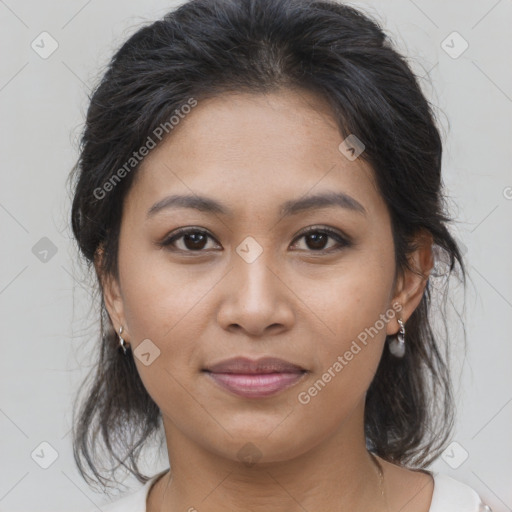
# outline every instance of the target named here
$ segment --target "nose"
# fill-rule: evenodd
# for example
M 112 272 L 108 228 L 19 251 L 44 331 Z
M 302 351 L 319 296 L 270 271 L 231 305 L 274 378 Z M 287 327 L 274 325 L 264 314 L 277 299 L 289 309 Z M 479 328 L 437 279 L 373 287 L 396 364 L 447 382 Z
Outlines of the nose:
M 294 312 L 292 302 L 293 293 L 281 277 L 274 270 L 270 268 L 263 252 L 255 261 L 248 263 L 235 254 L 233 267 L 223 280 L 223 300 L 218 311 L 218 323 L 226 330 L 232 332 L 242 332 L 246 335 L 253 337 L 260 337 L 283 332 L 291 328 L 294 320 Z

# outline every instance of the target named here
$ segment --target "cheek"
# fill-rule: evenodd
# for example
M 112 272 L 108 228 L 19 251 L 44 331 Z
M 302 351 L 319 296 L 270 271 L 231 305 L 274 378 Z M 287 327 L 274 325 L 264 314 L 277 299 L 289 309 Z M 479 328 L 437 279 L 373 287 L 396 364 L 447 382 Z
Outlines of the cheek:
M 204 309 L 206 302 L 204 298 L 206 291 L 215 285 L 215 278 L 210 274 L 199 276 L 177 266 L 172 266 L 161 254 L 157 259 L 150 254 L 140 255 L 134 251 L 126 251 L 119 261 L 120 280 L 122 285 L 124 311 L 129 332 L 132 350 L 137 351 L 137 347 L 144 342 L 149 348 L 151 363 L 146 366 L 134 353 L 134 358 L 139 374 L 148 393 L 159 406 L 165 406 L 168 402 L 176 404 L 187 400 L 187 395 L 182 396 L 179 383 L 189 382 L 193 373 L 198 367 L 198 357 L 197 344 L 206 328 L 206 322 L 210 317 Z
M 389 304 L 392 291 L 394 268 L 393 251 L 378 254 L 373 252 L 363 253 L 347 261 L 343 271 L 337 271 L 329 281 L 329 287 L 318 288 L 314 295 L 310 294 L 308 304 L 314 304 L 324 327 L 315 348 L 317 359 L 313 388 L 301 388 L 305 393 L 302 403 L 308 402 L 310 409 L 320 411 L 321 407 L 333 408 L 335 415 L 341 417 L 362 398 L 372 380 L 380 360 L 386 336 L 387 321 L 395 316 L 395 311 Z
M 326 327 L 326 345 L 330 350 L 341 349 L 348 343 L 373 326 L 377 328 L 380 337 L 385 336 L 385 330 L 380 320 L 380 315 L 390 308 L 390 300 L 392 293 L 394 269 L 392 255 L 377 256 L 372 253 L 361 252 L 351 256 L 344 262 L 343 267 L 332 273 L 315 292 L 308 295 L 307 303 L 311 304 L 313 310 L 318 312 Z
M 201 271 L 196 267 L 189 269 L 182 265 L 170 264 L 162 250 L 151 249 L 145 252 L 140 249 L 131 252 L 126 251 L 119 261 L 120 277 L 123 287 L 123 304 L 131 335 L 137 342 L 145 338 L 155 339 L 155 343 L 171 343 L 179 338 L 174 333 L 185 325 L 194 330 L 197 324 L 196 312 L 206 291 L 214 286 L 215 278 L 206 269 Z M 187 315 L 194 315 L 194 322 L 187 322 Z

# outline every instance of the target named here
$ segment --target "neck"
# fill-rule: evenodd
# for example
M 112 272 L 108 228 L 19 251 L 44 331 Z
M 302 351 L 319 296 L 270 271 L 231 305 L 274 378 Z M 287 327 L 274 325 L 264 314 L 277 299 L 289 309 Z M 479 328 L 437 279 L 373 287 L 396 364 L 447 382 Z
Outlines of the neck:
M 207 510 L 213 512 L 236 510 L 241 512 L 258 511 L 267 511 L 270 504 L 273 512 L 299 512 L 319 510 L 385 510 L 381 479 L 375 461 L 366 449 L 362 414 L 354 414 L 339 430 L 319 444 L 299 455 L 287 460 L 259 463 L 242 462 L 235 457 L 230 458 L 208 451 L 175 428 L 173 424 L 165 425 L 167 444 L 172 471 L 160 479 L 158 492 L 148 501 L 148 512 L 159 512 L 171 510 Z M 264 450 L 268 452 L 270 445 L 267 438 Z

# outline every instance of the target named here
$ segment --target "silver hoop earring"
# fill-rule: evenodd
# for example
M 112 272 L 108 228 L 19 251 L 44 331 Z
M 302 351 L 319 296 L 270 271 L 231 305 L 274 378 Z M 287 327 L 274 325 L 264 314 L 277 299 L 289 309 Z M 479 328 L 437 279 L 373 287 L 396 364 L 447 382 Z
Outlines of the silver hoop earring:
M 392 337 L 389 342 L 389 349 L 392 355 L 398 358 L 402 358 L 405 353 L 405 328 L 403 323 L 401 319 L 398 319 L 398 321 L 400 328 L 397 334 Z
M 127 346 L 124 339 L 121 336 L 123 329 L 122 325 L 119 330 L 119 340 L 120 346 L 122 349 L 124 353 L 125 356 L 127 352 Z

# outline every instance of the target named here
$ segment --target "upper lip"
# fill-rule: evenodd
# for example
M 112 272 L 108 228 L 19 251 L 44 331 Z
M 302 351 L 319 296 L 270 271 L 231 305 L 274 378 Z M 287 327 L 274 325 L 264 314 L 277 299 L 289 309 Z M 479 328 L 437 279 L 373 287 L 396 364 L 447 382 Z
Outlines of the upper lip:
M 264 357 L 256 360 L 244 357 L 238 357 L 225 360 L 205 368 L 205 370 L 214 373 L 258 374 L 275 373 L 300 373 L 305 371 L 302 367 L 279 358 L 269 357 Z

